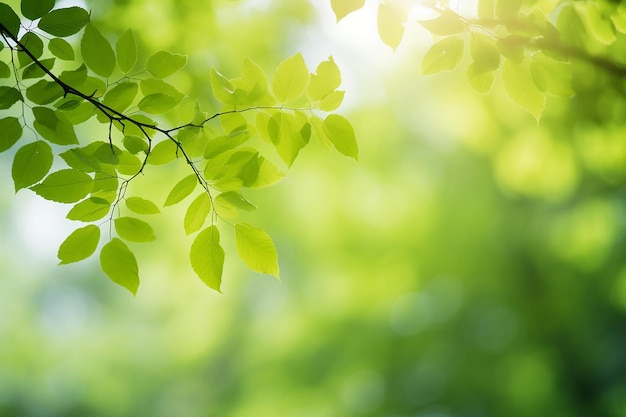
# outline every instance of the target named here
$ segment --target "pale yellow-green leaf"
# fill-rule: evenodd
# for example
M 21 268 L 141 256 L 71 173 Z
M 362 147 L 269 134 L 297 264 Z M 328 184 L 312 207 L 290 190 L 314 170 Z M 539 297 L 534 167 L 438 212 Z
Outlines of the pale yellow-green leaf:
M 272 185 L 280 181 L 285 178 L 285 174 L 277 168 L 274 164 L 262 157 L 259 160 L 259 172 L 256 181 L 249 187 L 253 189 L 258 189 L 267 187 Z
M 139 197 L 130 197 L 126 198 L 125 202 L 128 209 L 138 214 L 157 214 L 161 212 L 156 205 L 152 201 Z
M 402 40 L 405 31 L 404 24 L 407 17 L 405 12 L 394 3 L 388 2 L 382 2 L 379 6 L 377 16 L 377 26 L 379 35 L 382 41 L 393 49 L 395 50 Z
M 87 225 L 87 226 L 77 229 L 70 234 L 59 247 L 58 256 L 61 264 L 67 264 L 83 260 L 92 255 L 95 251 L 100 238 L 100 228 L 95 225 Z
M 303 57 L 299 52 L 283 61 L 279 65 L 275 73 L 272 84 L 272 90 L 277 100 L 283 103 L 291 102 L 301 96 L 307 85 L 309 78 L 309 73 Z
M 212 205 L 210 197 L 207 192 L 202 192 L 192 201 L 187 210 L 184 219 L 184 227 L 186 234 L 190 234 L 199 230 L 203 226 L 206 219 L 211 210 Z
M 127 241 L 136 242 L 147 242 L 154 241 L 156 237 L 152 228 L 149 224 L 142 220 L 131 217 L 119 217 L 114 220 L 115 229 L 119 236 Z
M 445 9 L 437 18 L 429 20 L 423 20 L 419 22 L 422 26 L 434 35 L 445 36 L 459 33 L 465 31 L 465 25 L 458 14 L 449 9 Z
M 179 202 L 193 192 L 193 191 L 198 183 L 198 177 L 194 174 L 190 174 L 179 181 L 173 188 L 168 195 L 164 204 L 164 206 L 167 206 L 175 204 Z
M 470 52 L 476 68 L 482 71 L 493 71 L 499 68 L 501 54 L 496 44 L 495 40 L 483 34 L 477 33 L 472 33 L 470 41 Z
M 338 22 L 350 13 L 357 10 L 362 8 L 365 4 L 365 0 L 331 0 L 330 2 L 337 21 Z
M 279 272 L 277 252 L 271 237 L 263 230 L 250 225 L 246 223 L 235 224 L 235 236 L 237 252 L 242 261 L 252 270 L 258 272 L 272 275 L 279 279 Z
M 505 88 L 510 97 L 524 109 L 530 113 L 538 120 L 541 116 L 545 108 L 546 102 L 546 95 L 538 89 L 531 77 L 530 72 L 526 67 L 526 63 L 522 63 L 507 59 L 503 63 L 502 75 Z
M 199 233 L 192 244 L 190 252 L 190 260 L 192 267 L 201 280 L 209 287 L 219 292 L 222 280 L 223 269 L 225 254 L 220 244 L 220 235 L 216 226 L 210 226 Z
M 482 94 L 486 94 L 489 93 L 493 85 L 495 77 L 493 71 L 486 71 L 479 67 L 475 63 L 471 63 L 467 70 L 467 75 L 469 84 L 478 92 Z
M 457 37 L 447 37 L 432 45 L 425 55 L 422 62 L 422 73 L 425 75 L 429 75 L 444 71 L 449 71 L 455 69 L 461 62 L 463 55 L 464 43 L 462 39 Z
M 316 69 L 316 73 L 311 75 L 308 87 L 308 96 L 313 101 L 320 101 L 336 90 L 341 85 L 341 73 L 333 58 L 329 56 L 329 59 L 320 63 Z
M 586 18 L 586 22 L 591 32 L 599 42 L 605 45 L 610 45 L 616 40 L 615 29 L 611 20 L 608 16 L 604 16 L 598 6 L 595 2 L 587 2 L 581 15 Z
M 127 289 L 134 295 L 136 294 L 139 284 L 138 265 L 135 257 L 126 244 L 120 238 L 114 238 L 102 248 L 100 254 L 100 262 L 103 272 L 115 283 L 122 286 Z
M 571 82 L 571 64 L 567 62 L 561 62 L 550 59 L 542 53 L 538 52 L 533 57 L 530 67 L 532 78 L 539 90 L 546 92 L 547 94 L 566 98 L 573 96 L 574 92 Z
M 339 152 L 358 161 L 358 147 L 353 127 L 347 119 L 342 116 L 335 114 L 330 114 L 324 121 L 324 126 L 327 136 Z

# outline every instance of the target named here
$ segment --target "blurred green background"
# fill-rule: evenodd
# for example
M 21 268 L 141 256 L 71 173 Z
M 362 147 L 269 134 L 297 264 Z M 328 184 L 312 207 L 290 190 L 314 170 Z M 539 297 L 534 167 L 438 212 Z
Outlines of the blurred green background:
M 315 143 L 305 150 L 281 184 L 249 196 L 260 208 L 248 218 L 271 233 L 278 247 L 282 281 L 248 272 L 237 258 L 230 234 L 225 232 L 226 265 L 222 295 L 208 289 L 196 278 L 188 264 L 189 240 L 182 230 L 182 209 L 165 208 L 155 243 L 136 247 L 143 280 L 136 299 L 102 275 L 96 260 L 57 268 L 56 249 L 74 226 L 64 219 L 65 210 L 23 191 L 16 196 L 9 176 L 11 156 L 1 155 L 0 246 L 0 416 L 97 416 L 272 417 L 378 416 L 383 417 L 626 416 L 626 138 L 626 105 L 622 82 L 586 66 L 575 67 L 575 98 L 551 100 L 540 123 L 509 100 L 498 85 L 489 97 L 472 92 L 461 71 L 426 77 L 419 75 L 421 57 L 431 37 L 415 26 L 395 54 L 377 39 L 374 15 L 365 10 L 336 24 L 328 0 L 201 0 L 92 0 L 84 3 L 103 32 L 118 34 L 132 26 L 147 54 L 160 48 L 190 54 L 187 70 L 173 82 L 211 110 L 209 68 L 235 77 L 244 58 L 249 56 L 270 72 L 282 59 L 301 50 L 311 69 L 332 54 L 343 72 L 347 99 L 341 111 L 354 123 L 361 154 L 358 164 Z M 173 164 L 150 171 L 140 187 L 161 202 L 159 181 L 181 168 Z

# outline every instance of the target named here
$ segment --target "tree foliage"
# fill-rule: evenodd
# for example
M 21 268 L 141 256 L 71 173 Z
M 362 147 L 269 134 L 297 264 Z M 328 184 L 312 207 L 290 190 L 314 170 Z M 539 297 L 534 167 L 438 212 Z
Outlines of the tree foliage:
M 198 99 L 182 93 L 168 80 L 187 65 L 187 56 L 171 51 L 154 51 L 143 63 L 133 31 L 129 29 L 112 41 L 90 22 L 90 12 L 78 6 L 59 8 L 55 1 L 23 0 L 19 11 L 0 2 L 0 49 L 10 49 L 0 63 L 0 76 L 8 81 L 0 87 L 0 110 L 7 110 L 0 120 L 0 152 L 15 149 L 12 172 L 16 192 L 26 187 L 49 201 L 71 205 L 66 218 L 85 223 L 70 234 L 58 250 L 61 265 L 89 258 L 100 247 L 100 264 L 107 277 L 135 294 L 139 285 L 139 268 L 131 245 L 157 240 L 149 217 L 160 212 L 158 204 L 143 197 L 141 189 L 132 188 L 135 179 L 161 166 L 175 162 L 184 164 L 189 170 L 164 197 L 164 206 L 179 204 L 192 195 L 183 222 L 186 234 L 195 234 L 189 257 L 193 268 L 205 284 L 219 292 L 225 255 L 220 243 L 218 225 L 234 230 L 238 255 L 251 270 L 278 276 L 277 253 L 271 238 L 262 230 L 245 223 L 229 224 L 239 211 L 251 211 L 257 207 L 247 199 L 246 190 L 270 186 L 285 177 L 280 168 L 262 150 L 266 141 L 288 167 L 313 138 L 356 160 L 358 151 L 353 129 L 347 119 L 332 113 L 343 101 L 340 71 L 331 57 L 311 73 L 300 53 L 281 61 L 270 81 L 263 69 L 250 59 L 244 61 L 239 78 L 230 77 L 210 68 L 212 98 L 223 105 L 219 112 L 210 114 L 202 110 Z M 77 126 L 90 123 L 105 125 L 104 136 L 94 137 L 77 133 Z M 34 133 L 34 140 L 29 142 L 27 131 Z M 56 163 L 65 166 L 51 172 Z M 228 217 L 223 226 L 218 219 Z
M 511 99 L 539 120 L 544 112 L 549 97 L 569 98 L 575 93 L 577 70 L 571 66 L 577 64 L 606 72 L 610 77 L 619 78 L 626 75 L 626 7 L 619 2 L 605 1 L 531 0 L 479 0 L 474 15 L 467 16 L 455 10 L 448 0 L 382 0 L 378 7 L 378 32 L 382 41 L 394 49 L 399 47 L 414 9 L 428 10 L 434 18 L 420 20 L 419 24 L 433 35 L 434 41 L 423 57 L 422 74 L 427 75 L 453 70 L 467 62 L 466 76 L 469 84 L 481 94 L 489 94 L 499 74 L 505 89 Z M 364 2 L 345 1 L 330 1 L 338 21 L 364 6 Z

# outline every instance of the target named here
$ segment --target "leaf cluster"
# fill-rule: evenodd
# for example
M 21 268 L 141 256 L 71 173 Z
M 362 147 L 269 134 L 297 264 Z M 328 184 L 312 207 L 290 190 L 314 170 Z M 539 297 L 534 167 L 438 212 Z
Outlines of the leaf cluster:
M 98 251 L 102 270 L 113 281 L 135 294 L 139 286 L 139 268 L 132 246 L 158 239 L 150 220 L 161 212 L 160 205 L 135 193 L 143 191 L 131 188 L 134 179 L 155 167 L 181 161 L 190 169 L 163 197 L 162 207 L 173 206 L 190 198 L 182 224 L 187 235 L 196 234 L 190 248 L 190 264 L 205 284 L 220 292 L 225 254 L 220 242 L 219 219 L 228 219 L 227 227 L 240 212 L 257 209 L 247 198 L 246 189 L 267 187 L 281 180 L 286 174 L 260 150 L 268 147 L 253 138 L 259 137 L 269 143 L 286 166 L 291 166 L 300 152 L 313 138 L 345 155 L 357 159 L 358 149 L 353 129 L 348 120 L 337 114 L 327 114 L 342 104 L 341 73 L 331 56 L 310 73 L 301 53 L 280 62 L 270 82 L 264 70 L 250 59 L 245 60 L 239 78 L 229 78 L 212 68 L 210 72 L 213 98 L 224 107 L 212 116 L 200 109 L 199 101 L 178 90 L 170 78 L 187 65 L 187 56 L 169 51 L 156 51 L 142 63 L 134 34 L 130 29 L 112 41 L 90 22 L 90 12 L 78 6 L 58 8 L 54 0 L 22 0 L 19 11 L 0 2 L 0 49 L 9 48 L 8 58 L 0 61 L 0 77 L 15 80 L 12 85 L 0 86 L 0 109 L 13 112 L 0 120 L 0 152 L 14 148 L 30 129 L 36 140 L 18 145 L 13 157 L 12 174 L 15 190 L 30 189 L 45 199 L 70 206 L 67 219 L 84 223 L 69 235 L 61 244 L 57 255 L 62 265 L 84 260 Z M 251 270 L 279 277 L 277 252 L 271 237 L 263 230 L 242 221 L 233 226 L 237 255 Z M 94 138 L 78 137 L 76 126 L 89 122 L 105 125 L 107 134 Z M 172 127 L 165 126 L 166 121 L 182 117 L 186 120 Z M 51 173 L 55 161 L 65 166 Z M 100 232 L 108 225 L 108 239 Z
M 381 40 L 395 50 L 401 42 L 411 13 L 415 8 L 429 9 L 435 18 L 419 21 L 420 25 L 433 35 L 434 41 L 422 59 L 422 74 L 427 75 L 454 70 L 465 61 L 469 61 L 466 71 L 467 81 L 480 94 L 489 94 L 499 73 L 505 89 L 511 99 L 539 120 L 550 96 L 568 98 L 574 95 L 572 62 L 581 62 L 595 69 L 607 71 L 618 79 L 626 75 L 626 61 L 624 57 L 626 41 L 626 7 L 617 2 L 601 1 L 533 0 L 478 0 L 475 16 L 469 17 L 463 16 L 450 7 L 447 0 L 420 1 L 414 0 L 382 0 L 378 9 L 378 30 Z M 338 20 L 363 7 L 364 1 L 330 1 Z

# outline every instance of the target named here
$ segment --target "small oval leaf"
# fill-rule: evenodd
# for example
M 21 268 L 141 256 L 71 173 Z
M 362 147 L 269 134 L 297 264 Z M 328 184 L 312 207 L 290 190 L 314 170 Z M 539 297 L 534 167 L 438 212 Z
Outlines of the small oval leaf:
M 274 76 L 272 84 L 272 89 L 276 97 L 280 102 L 284 103 L 292 101 L 298 98 L 304 91 L 307 85 L 309 77 L 309 73 L 303 57 L 299 52 L 291 57 L 281 62 L 278 67 Z
M 18 118 L 12 117 L 7 117 L 0 120 L 0 131 L 2 134 L 0 137 L 0 152 L 3 152 L 11 148 L 21 137 L 23 133 L 22 125 Z
M 105 78 L 109 77 L 113 72 L 116 63 L 115 59 L 115 55 L 109 41 L 93 25 L 88 24 L 85 29 L 81 42 L 81 51 L 84 62 L 93 72 Z
M 133 242 L 148 242 L 156 240 L 156 237 L 152 228 L 147 222 L 133 217 L 117 217 L 114 221 L 116 231 L 121 238 Z
M 71 203 L 79 201 L 87 195 L 92 190 L 93 184 L 93 179 L 85 173 L 74 169 L 63 169 L 49 175 L 39 184 L 33 186 L 30 188 L 43 198 L 48 200 L 63 203 Z
M 103 272 L 115 283 L 125 288 L 135 295 L 139 285 L 138 265 L 135 257 L 126 244 L 120 238 L 114 238 L 102 247 L 100 254 L 100 262 Z
M 92 197 L 76 204 L 68 213 L 66 217 L 67 219 L 72 220 L 87 222 L 95 221 L 101 219 L 107 215 L 110 209 L 111 205 L 108 201 L 101 198 Z
M 160 79 L 168 77 L 184 67 L 187 62 L 187 58 L 185 55 L 177 54 L 166 51 L 159 51 L 149 57 L 145 67 L 155 78 Z
M 21 10 L 23 15 L 27 18 L 31 20 L 35 20 L 42 17 L 46 14 L 54 7 L 56 0 L 21 0 Z
M 126 199 L 126 205 L 128 209 L 138 214 L 157 214 L 161 212 L 156 205 L 151 201 L 138 197 L 130 197 Z
M 277 259 L 277 253 L 273 242 L 270 236 L 263 230 L 252 226 L 246 223 L 235 224 L 235 235 L 237 252 L 242 261 L 252 270 L 258 272 L 272 275 L 279 279 L 279 269 Z
M 22 146 L 15 154 L 12 167 L 12 176 L 14 183 L 16 192 L 23 188 L 30 186 L 44 178 L 51 168 L 53 161 L 53 155 L 51 146 L 43 141 L 38 141 Z
M 173 188 L 168 195 L 164 204 L 164 206 L 169 206 L 177 203 L 181 201 L 190 194 L 192 193 L 198 183 L 198 179 L 195 173 L 187 176 L 178 182 Z
M 188 235 L 197 231 L 203 226 L 207 217 L 211 210 L 212 204 L 210 196 L 205 192 L 203 192 L 195 198 L 189 206 L 184 217 L 184 227 L 185 231 Z
M 67 264 L 80 261 L 86 259 L 94 253 L 97 247 L 100 237 L 100 228 L 95 225 L 87 225 L 87 226 L 77 229 L 68 236 L 60 246 L 57 255 L 60 261 L 60 264 Z
M 136 63 L 138 54 L 136 40 L 134 35 L 131 29 L 127 29 L 120 37 L 116 43 L 117 63 L 122 72 L 127 73 L 134 68 Z
M 198 234 L 192 244 L 190 252 L 190 260 L 192 267 L 196 273 L 205 284 L 216 291 L 220 292 L 225 255 L 223 249 L 220 244 L 220 235 L 216 226 L 210 226 Z
M 352 126 L 348 120 L 342 116 L 335 114 L 330 114 L 324 121 L 324 127 L 326 135 L 340 153 L 358 160 L 358 147 L 354 131 Z
M 78 33 L 89 21 L 89 13 L 85 10 L 79 7 L 73 6 L 75 7 L 64 8 L 53 10 L 49 13 L 43 16 L 38 23 L 38 27 L 42 30 L 54 36 L 65 37 Z

